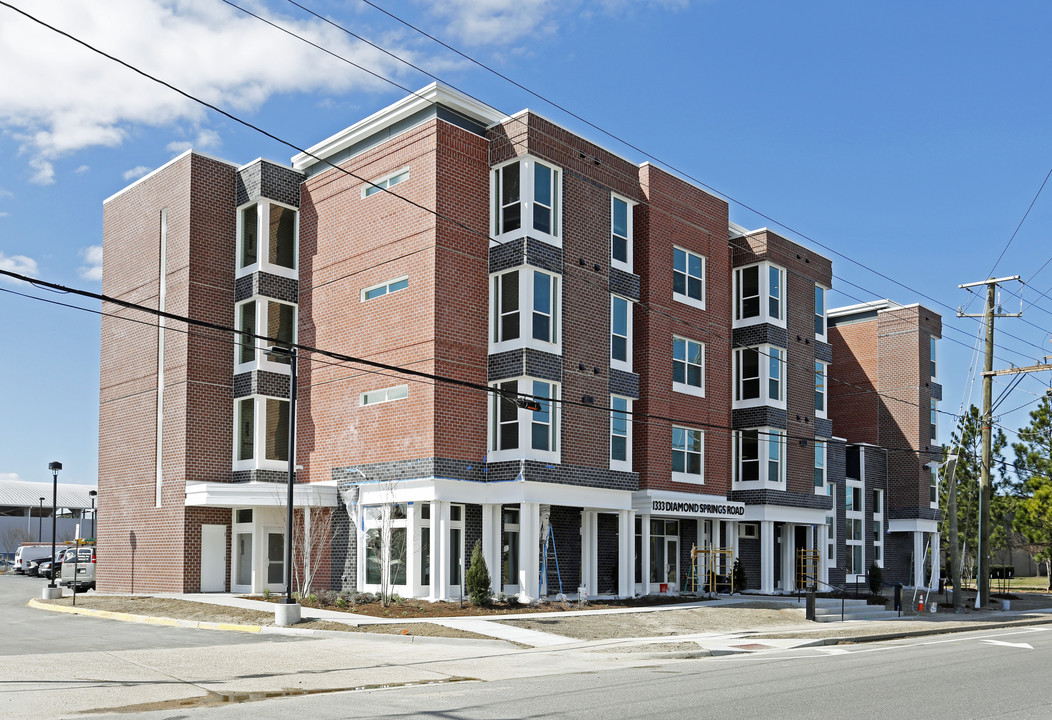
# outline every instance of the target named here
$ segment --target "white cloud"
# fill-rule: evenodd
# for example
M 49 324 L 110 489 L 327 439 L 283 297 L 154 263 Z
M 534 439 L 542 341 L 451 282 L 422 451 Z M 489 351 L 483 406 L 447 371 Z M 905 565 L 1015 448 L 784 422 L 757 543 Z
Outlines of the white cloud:
M 0 218 L 9 216 L 9 213 L 7 212 L 0 211 Z
M 85 264 L 78 268 L 78 274 L 81 278 L 92 281 L 101 281 L 102 277 L 103 259 L 103 247 L 100 245 L 92 245 L 78 251 Z
M 16 0 L 27 12 L 131 64 L 209 102 L 239 114 L 250 114 L 275 94 L 298 92 L 341 93 L 390 89 L 389 85 L 230 7 L 208 0 L 73 0 L 51 3 Z M 15 68 L 0 84 L 0 129 L 9 131 L 27 155 L 31 182 L 47 185 L 55 181 L 54 161 L 86 147 L 119 145 L 136 125 L 159 127 L 186 125 L 197 128 L 197 141 L 214 148 L 220 139 L 214 131 L 201 128 L 209 114 L 199 105 L 7 9 L 0 27 L 0 67 Z M 395 79 L 405 68 L 382 52 L 353 41 L 335 27 L 317 21 L 289 20 L 255 3 L 260 14 L 343 56 Z M 415 54 L 396 46 L 388 49 L 412 60 Z
M 36 261 L 29 257 L 21 255 L 16 255 L 8 256 L 0 251 L 0 269 L 29 276 L 36 277 L 38 273 L 38 266 Z M 6 276 L 0 276 L 0 280 L 11 283 L 18 283 L 22 282 Z
M 152 168 L 145 166 L 137 166 L 124 172 L 122 176 L 125 181 L 131 181 L 142 177 L 151 171 Z
M 16 473 L 10 473 L 0 472 L 0 481 L 21 481 L 20 476 Z
M 80 175 L 86 173 L 90 170 L 90 166 L 86 165 L 81 165 L 75 169 L 73 173 Z
M 192 148 L 201 151 L 213 150 L 219 148 L 222 144 L 221 138 L 217 132 L 209 129 L 204 129 L 199 131 L 193 141 L 174 141 L 169 143 L 166 148 L 170 154 L 178 155 Z

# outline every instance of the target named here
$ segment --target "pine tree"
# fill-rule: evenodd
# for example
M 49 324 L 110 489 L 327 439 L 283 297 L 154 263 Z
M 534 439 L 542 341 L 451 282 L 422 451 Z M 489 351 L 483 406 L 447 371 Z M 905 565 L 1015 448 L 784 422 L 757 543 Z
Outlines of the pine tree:
M 489 571 L 482 550 L 481 541 L 477 540 L 472 551 L 470 563 L 466 576 L 466 584 L 471 603 L 477 606 L 489 605 L 492 599 Z
M 1015 508 L 1014 527 L 1026 537 L 1028 541 L 1037 547 L 1036 557 L 1047 564 L 1049 571 L 1049 589 L 1052 589 L 1052 398 L 1047 394 L 1042 398 L 1038 407 L 1030 413 L 1031 424 L 1019 431 L 1020 442 L 1013 444 L 1016 457 L 1015 468 L 1021 481 L 1017 489 L 1020 495 Z

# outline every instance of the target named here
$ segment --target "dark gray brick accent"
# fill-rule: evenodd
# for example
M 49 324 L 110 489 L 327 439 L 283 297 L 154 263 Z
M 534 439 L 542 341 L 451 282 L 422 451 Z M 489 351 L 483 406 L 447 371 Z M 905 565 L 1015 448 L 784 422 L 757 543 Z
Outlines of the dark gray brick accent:
M 526 375 L 555 382 L 562 382 L 562 360 L 561 356 L 536 350 L 531 348 L 526 348 L 496 353 L 488 357 L 488 378 L 490 382 Z
M 786 410 L 767 406 L 756 407 L 732 410 L 732 425 L 734 429 L 742 429 L 763 427 L 767 426 L 782 429 L 787 427 Z
M 563 250 L 547 243 L 533 238 L 524 237 L 512 240 L 508 240 L 490 248 L 489 259 L 489 272 L 493 273 L 517 267 L 525 264 L 540 268 L 547 271 L 559 274 L 563 274 Z M 525 245 L 525 259 L 523 250 Z
M 302 174 L 291 169 L 260 159 L 238 171 L 236 181 L 236 205 L 240 206 L 265 197 L 293 207 L 299 207 L 300 197 L 300 185 L 304 178 Z
M 392 461 L 331 468 L 331 477 L 338 482 L 360 483 L 364 481 L 371 482 L 395 482 L 401 480 L 434 477 L 479 481 L 485 481 L 492 478 L 486 477 L 484 464 L 444 458 L 419 458 L 410 460 Z
M 639 399 L 639 375 L 635 373 L 631 373 L 613 368 L 609 368 L 609 387 L 610 393 L 635 399 Z
M 597 590 L 598 594 L 617 594 L 617 587 L 619 546 L 618 537 L 618 515 L 606 513 L 599 513 L 597 517 Z
M 874 489 L 887 489 L 887 469 L 886 456 L 883 450 L 878 448 L 864 448 L 863 453 L 863 458 L 865 465 L 865 488 L 868 492 Z M 871 502 L 872 495 L 870 493 L 867 503 Z
M 262 395 L 270 397 L 285 399 L 289 397 L 290 379 L 288 375 L 257 370 L 234 375 L 233 390 L 235 399 L 252 395 Z
M 684 518 L 679 520 L 679 572 L 677 580 L 681 590 L 687 589 L 687 582 L 690 572 L 692 562 L 691 553 L 691 548 L 697 543 L 698 521 L 692 518 Z M 699 578 L 699 584 L 705 582 Z
M 278 483 L 287 485 L 288 477 L 287 471 L 281 471 L 257 469 L 250 470 L 232 471 L 232 482 L 238 483 L 253 482 L 261 482 Z
M 615 294 L 638 301 L 640 298 L 640 279 L 638 275 L 630 273 L 611 267 L 609 271 L 609 288 L 611 293 Z
M 357 517 L 357 501 L 359 489 L 351 483 L 341 482 L 338 486 L 338 501 L 333 518 L 333 540 L 330 550 L 330 576 L 333 589 L 353 591 L 357 589 L 357 548 L 358 536 L 353 519 Z
M 941 384 L 934 382 L 929 382 L 930 393 L 931 399 L 938 401 L 942 401 L 942 388 Z
M 738 558 L 741 562 L 746 575 L 746 588 L 752 590 L 760 590 L 761 565 L 760 542 L 759 538 L 739 538 L 739 549 Z
M 817 418 L 813 418 L 813 423 L 815 436 L 821 438 L 830 438 L 833 434 L 833 425 L 830 419 Z
M 826 441 L 827 483 L 836 483 L 838 486 L 843 485 L 846 475 L 846 456 L 845 454 L 846 446 L 843 442 L 833 441 Z
M 733 347 L 752 347 L 763 344 L 771 344 L 778 347 L 788 348 L 788 338 L 787 329 L 765 323 L 758 324 L 734 329 L 732 335 Z
M 550 522 L 555 540 L 554 548 L 549 547 L 549 557 L 546 577 L 548 581 L 549 596 L 554 596 L 560 589 L 559 579 L 561 574 L 563 592 L 568 594 L 576 592 L 580 584 L 581 532 L 580 534 L 581 509 L 554 505 L 551 507 Z M 558 571 L 555 563 L 556 553 L 558 558 Z
M 255 296 L 270 298 L 296 304 L 298 300 L 298 281 L 293 279 L 262 272 L 257 272 L 237 278 L 235 282 L 235 302 L 240 302 L 250 299 Z
M 830 344 L 816 340 L 814 342 L 814 352 L 815 360 L 828 363 L 833 363 L 833 356 L 832 347 Z
M 526 348 L 524 360 L 525 372 L 527 376 L 558 382 L 562 382 L 563 376 L 563 362 L 561 356 L 536 350 L 532 348 Z
M 462 577 L 466 577 L 466 571 L 470 565 L 472 553 L 476 542 L 482 541 L 482 506 L 478 504 L 465 504 L 464 511 L 464 554 L 463 558 Z M 462 590 L 466 590 L 466 583 L 461 583 Z
M 639 490 L 638 473 L 613 471 L 608 469 L 562 464 L 549 464 L 528 459 L 523 465 L 524 480 L 570 485 L 632 491 Z M 488 464 L 489 481 L 518 478 L 520 465 L 518 461 Z
M 766 490 L 747 490 L 731 491 L 728 495 L 728 500 L 742 502 L 748 505 L 768 505 L 826 510 L 832 509 L 832 498 L 826 495 L 818 495 L 802 493 L 795 493 L 768 489 Z
M 252 297 L 255 293 L 255 281 L 254 274 L 250 274 L 235 278 L 235 303 L 239 303 Z

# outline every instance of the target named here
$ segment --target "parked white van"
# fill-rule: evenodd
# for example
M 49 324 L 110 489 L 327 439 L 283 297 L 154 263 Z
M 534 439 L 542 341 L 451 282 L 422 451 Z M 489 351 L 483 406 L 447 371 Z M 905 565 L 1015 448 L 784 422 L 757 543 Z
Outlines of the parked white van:
M 96 588 L 96 549 L 94 545 L 80 547 L 78 556 L 78 549 L 73 547 L 68 548 L 63 558 L 60 586 L 75 586 L 77 593 Z
M 30 562 L 38 562 L 51 557 L 52 547 L 51 543 L 24 543 L 16 549 L 13 569 L 15 573 L 24 574 Z

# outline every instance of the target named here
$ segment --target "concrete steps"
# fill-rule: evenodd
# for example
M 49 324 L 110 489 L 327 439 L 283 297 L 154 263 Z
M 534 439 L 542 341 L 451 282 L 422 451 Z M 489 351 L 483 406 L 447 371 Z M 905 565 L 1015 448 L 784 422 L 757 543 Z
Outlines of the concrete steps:
M 815 616 L 817 622 L 834 622 L 854 620 L 881 620 L 898 619 L 899 615 L 896 611 L 890 611 L 879 605 L 868 605 L 865 600 L 851 599 L 842 601 L 834 598 L 821 598 L 816 600 Z M 840 613 L 843 601 L 843 619 Z

